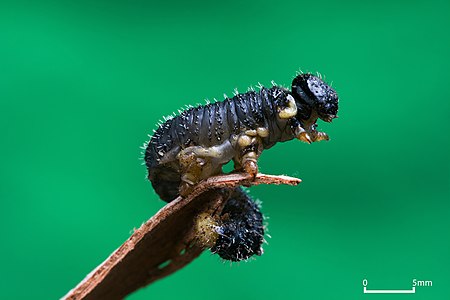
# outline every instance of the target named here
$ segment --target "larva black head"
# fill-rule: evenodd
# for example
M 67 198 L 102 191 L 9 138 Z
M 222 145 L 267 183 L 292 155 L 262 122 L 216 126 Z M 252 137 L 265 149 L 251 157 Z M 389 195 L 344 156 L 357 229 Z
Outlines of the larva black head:
M 335 90 L 328 85 L 320 78 L 311 74 L 302 74 L 293 79 L 292 86 L 292 93 L 294 97 L 299 104 L 300 107 L 306 107 L 309 111 L 313 110 L 317 112 L 319 118 L 327 122 L 330 122 L 337 117 L 338 107 L 338 96 Z

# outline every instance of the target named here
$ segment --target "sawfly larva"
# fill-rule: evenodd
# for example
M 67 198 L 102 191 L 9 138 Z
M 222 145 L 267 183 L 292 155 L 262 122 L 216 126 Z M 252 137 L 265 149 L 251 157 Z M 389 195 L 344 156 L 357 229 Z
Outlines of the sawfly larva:
M 153 187 L 162 200 L 169 202 L 179 196 L 186 196 L 198 182 L 212 176 L 222 174 L 222 166 L 233 160 L 235 171 L 255 176 L 258 171 L 257 161 L 264 149 L 269 149 L 277 143 L 295 139 L 309 143 L 329 139 L 327 134 L 316 130 L 318 118 L 328 123 L 338 116 L 338 94 L 319 77 L 311 74 L 300 74 L 293 79 L 291 90 L 275 85 L 271 87 L 236 95 L 223 101 L 195 107 L 185 110 L 179 115 L 168 119 L 160 125 L 146 146 L 144 159 L 148 170 L 148 177 Z M 251 251 L 242 251 L 246 245 L 242 247 L 233 243 L 225 243 L 218 237 L 216 245 L 212 247 L 212 252 L 224 253 L 223 258 L 236 261 L 246 259 L 253 255 L 262 253 L 261 245 L 263 241 L 263 227 L 262 218 L 252 218 L 257 222 L 249 227 L 262 229 L 253 231 L 259 237 L 240 239 L 243 244 L 246 240 L 259 243 L 258 248 L 252 244 Z M 227 225 L 229 229 L 244 219 L 242 215 L 229 212 L 237 207 L 241 207 L 250 214 L 260 213 L 258 206 L 248 206 L 248 197 L 235 192 L 234 202 L 225 204 L 223 214 L 229 214 Z M 245 225 L 237 228 L 248 229 Z

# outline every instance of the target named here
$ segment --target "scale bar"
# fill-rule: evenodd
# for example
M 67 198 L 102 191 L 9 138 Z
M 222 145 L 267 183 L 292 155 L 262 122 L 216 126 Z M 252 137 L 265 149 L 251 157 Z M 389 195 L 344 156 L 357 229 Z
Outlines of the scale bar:
M 414 294 L 415 292 L 415 287 L 412 287 L 412 290 L 367 290 L 366 286 L 365 288 L 364 286 L 364 293 L 367 294 L 369 293 L 374 294 Z

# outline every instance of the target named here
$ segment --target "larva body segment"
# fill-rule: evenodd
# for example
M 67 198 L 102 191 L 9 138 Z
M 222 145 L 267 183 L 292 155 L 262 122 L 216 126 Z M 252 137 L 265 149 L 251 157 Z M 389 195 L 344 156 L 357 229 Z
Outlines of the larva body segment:
M 211 176 L 221 174 L 223 165 L 233 160 L 235 170 L 255 176 L 258 170 L 257 161 L 263 150 L 270 148 L 278 142 L 283 142 L 296 138 L 308 143 L 329 139 L 327 134 L 316 130 L 318 118 L 330 123 L 336 116 L 338 108 L 338 97 L 335 91 L 318 77 L 310 74 L 301 74 L 293 79 L 291 90 L 277 86 L 271 87 L 236 95 L 221 102 L 217 102 L 185 110 L 180 115 L 170 118 L 161 124 L 149 141 L 145 153 L 145 161 L 148 171 L 148 177 L 160 198 L 168 203 L 179 195 L 183 196 L 188 194 L 196 183 Z M 251 228 L 262 228 L 262 218 L 253 217 L 259 213 L 259 207 L 245 204 L 249 196 L 235 192 L 240 202 L 233 202 L 245 212 L 249 218 L 253 218 L 256 225 Z M 230 249 L 217 245 L 212 249 L 222 249 L 224 258 L 234 260 L 247 259 L 250 255 L 262 253 L 257 248 L 243 255 L 238 244 L 230 244 Z M 243 215 L 229 213 L 228 228 L 239 228 L 238 223 L 242 221 Z M 234 209 L 231 202 L 224 207 L 224 214 Z M 262 232 L 253 231 L 254 235 L 252 239 L 258 243 L 263 241 L 256 236 Z M 224 241 L 218 238 L 218 244 Z M 240 250 L 240 254 L 232 252 Z M 238 237 L 240 232 L 235 232 Z

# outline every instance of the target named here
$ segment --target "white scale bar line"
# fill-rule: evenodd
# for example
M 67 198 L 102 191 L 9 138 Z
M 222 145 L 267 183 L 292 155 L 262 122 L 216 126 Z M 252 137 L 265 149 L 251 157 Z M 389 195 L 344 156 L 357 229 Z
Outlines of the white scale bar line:
M 382 294 L 411 294 L 415 293 L 415 287 L 412 287 L 412 290 L 368 290 L 366 289 L 368 288 L 364 287 L 364 293 Z

